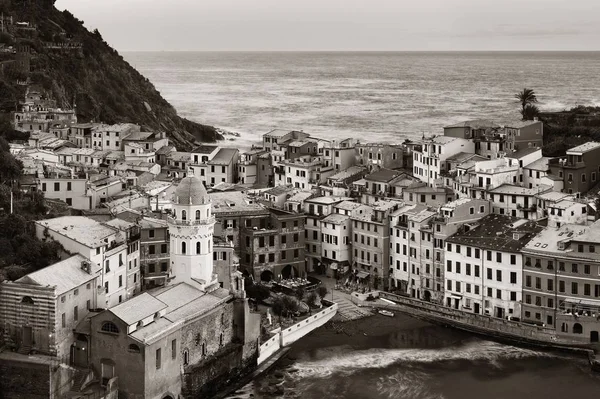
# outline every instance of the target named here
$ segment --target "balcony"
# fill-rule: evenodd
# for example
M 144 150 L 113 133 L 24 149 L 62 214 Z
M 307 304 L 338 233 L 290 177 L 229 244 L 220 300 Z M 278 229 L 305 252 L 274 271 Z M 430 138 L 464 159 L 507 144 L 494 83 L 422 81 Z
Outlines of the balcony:
M 186 226 L 191 226 L 207 224 L 215 223 L 216 219 L 215 218 L 211 216 L 210 218 L 205 218 L 197 220 L 179 220 L 172 217 L 168 217 L 167 219 L 168 223 L 177 225 Z

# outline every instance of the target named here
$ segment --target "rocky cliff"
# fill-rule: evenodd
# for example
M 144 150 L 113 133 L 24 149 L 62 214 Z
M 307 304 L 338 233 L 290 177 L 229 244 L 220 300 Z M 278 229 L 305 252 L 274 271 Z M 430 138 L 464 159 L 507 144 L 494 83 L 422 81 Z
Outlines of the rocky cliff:
M 150 81 L 139 73 L 105 42 L 98 31 L 89 32 L 80 21 L 68 11 L 61 12 L 55 8 L 53 0 L 0 0 L 0 10 L 4 19 L 4 29 L 0 36 L 0 111 L 7 112 L 14 110 L 25 93 L 25 83 L 40 85 L 56 100 L 59 107 L 68 108 L 75 106 L 80 121 L 92 121 L 108 123 L 129 122 L 137 123 L 145 129 L 153 131 L 165 131 L 173 143 L 181 150 L 188 150 L 195 141 L 213 141 L 223 138 L 213 127 L 199 124 L 178 116 L 175 109 L 163 98 Z

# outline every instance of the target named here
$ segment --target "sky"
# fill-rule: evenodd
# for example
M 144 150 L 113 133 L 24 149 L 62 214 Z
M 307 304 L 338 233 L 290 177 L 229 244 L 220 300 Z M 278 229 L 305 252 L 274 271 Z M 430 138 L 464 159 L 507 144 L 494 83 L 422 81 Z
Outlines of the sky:
M 560 50 L 585 51 L 600 50 L 600 0 L 56 0 L 57 9 L 67 9 L 84 22 L 88 29 L 98 29 L 109 44 L 120 51 L 495 51 Z

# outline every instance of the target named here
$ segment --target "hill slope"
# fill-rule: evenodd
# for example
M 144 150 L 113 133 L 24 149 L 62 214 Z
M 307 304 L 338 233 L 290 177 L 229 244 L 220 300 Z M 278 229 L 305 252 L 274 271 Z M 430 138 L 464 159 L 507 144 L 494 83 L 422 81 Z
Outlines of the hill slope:
M 54 8 L 54 0 L 0 0 L 0 9 L 5 19 L 5 33 L 0 33 L 0 45 L 15 47 L 16 53 L 6 51 L 1 54 L 2 72 L 0 76 L 0 112 L 11 112 L 24 96 L 25 86 L 18 84 L 28 77 L 31 84 L 38 84 L 51 93 L 60 107 L 69 108 L 76 104 L 79 121 L 92 121 L 108 123 L 134 122 L 151 131 L 165 131 L 173 143 L 181 150 L 188 150 L 194 141 L 214 141 L 222 138 L 212 126 L 201 125 L 178 116 L 174 108 L 163 98 L 150 81 L 140 74 L 103 40 L 99 31 L 90 32 L 68 11 L 61 12 Z

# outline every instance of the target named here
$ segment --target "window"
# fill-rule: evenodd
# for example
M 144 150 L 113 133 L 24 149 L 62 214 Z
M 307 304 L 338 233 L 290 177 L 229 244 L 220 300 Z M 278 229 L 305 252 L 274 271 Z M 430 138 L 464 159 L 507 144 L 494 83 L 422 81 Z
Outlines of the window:
M 54 185 L 54 191 L 60 191 L 60 184 L 59 182 L 55 182 Z
M 167 244 L 161 244 L 161 253 L 163 253 L 163 254 L 168 252 L 167 248 Z
M 502 272 L 501 270 L 497 270 L 496 273 L 496 280 L 499 282 L 503 281 L 502 280 Z
M 104 332 L 118 334 L 119 332 L 119 330 L 117 326 L 112 322 L 108 321 L 109 322 L 105 322 L 102 324 L 101 331 Z
M 565 291 L 565 282 L 563 281 L 559 281 L 559 292 L 564 293 Z
M 512 254 L 510 256 L 510 264 L 512 265 L 516 265 L 516 255 Z
M 61 315 L 61 324 L 64 329 L 66 326 L 66 315 L 67 314 L 63 313 Z
M 584 274 L 590 274 L 590 265 L 584 265 Z
M 156 351 L 156 369 L 160 369 L 161 367 L 161 348 L 158 348 Z
M 187 243 L 183 242 L 181 244 L 181 252 L 182 254 L 186 254 L 186 244 Z
M 527 287 L 531 287 L 532 282 L 531 281 L 531 277 L 530 275 L 526 275 L 525 278 L 525 286 Z
M 448 260 L 447 263 L 447 271 L 450 272 L 452 271 L 452 261 Z
M 576 282 L 572 282 L 571 285 L 571 292 L 573 295 L 577 295 L 578 293 L 578 283 Z
M 155 231 L 152 229 L 148 231 L 148 234 L 149 238 L 154 238 L 155 236 Z
M 487 271 L 487 278 L 488 280 L 492 280 L 493 278 L 493 273 L 492 269 L 488 268 Z
M 515 272 L 510 272 L 510 283 L 512 284 L 516 284 L 517 282 L 517 273 Z
M 72 184 L 71 182 L 67 182 L 67 191 L 71 191 L 72 189 Z
M 554 280 L 550 279 L 548 279 L 547 282 L 547 290 L 549 291 L 553 291 L 554 289 L 553 283 L 554 285 Z
M 173 339 L 171 343 L 172 359 L 176 359 L 177 349 L 177 344 L 176 339 Z
M 119 287 L 122 287 L 123 286 L 123 282 L 122 275 L 119 275 L 118 277 Z
M 578 273 L 578 265 L 576 264 L 572 264 L 572 273 Z
M 498 252 L 496 254 L 496 262 L 501 263 L 502 263 L 502 253 Z

